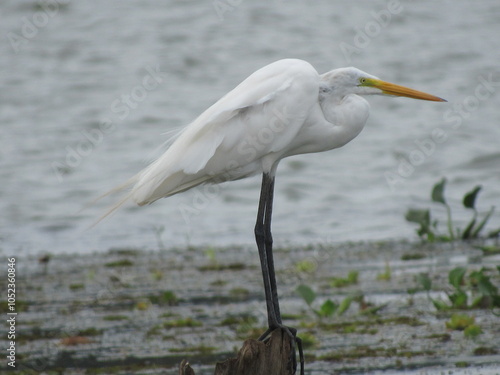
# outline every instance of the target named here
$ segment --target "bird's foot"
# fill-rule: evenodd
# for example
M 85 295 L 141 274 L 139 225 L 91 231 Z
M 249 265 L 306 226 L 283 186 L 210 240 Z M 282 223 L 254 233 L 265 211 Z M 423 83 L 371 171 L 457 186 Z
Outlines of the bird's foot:
M 281 329 L 291 339 L 292 343 L 292 349 L 290 353 L 290 361 L 292 365 L 294 375 L 296 372 L 297 364 L 295 347 L 299 351 L 300 371 L 300 375 L 304 375 L 304 357 L 303 353 L 302 340 L 296 336 L 297 332 L 296 328 L 288 327 L 280 324 L 274 327 L 270 327 L 259 337 L 259 341 L 267 342 L 269 340 L 271 332 L 277 329 Z

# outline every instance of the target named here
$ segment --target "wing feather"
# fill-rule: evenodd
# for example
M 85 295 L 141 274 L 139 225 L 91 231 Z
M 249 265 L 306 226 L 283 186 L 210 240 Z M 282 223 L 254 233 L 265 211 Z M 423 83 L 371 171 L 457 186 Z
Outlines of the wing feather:
M 236 179 L 260 171 L 256 162 L 268 152 L 278 152 L 286 146 L 302 126 L 306 113 L 294 112 L 294 101 L 300 100 L 305 82 L 306 90 L 311 90 L 314 101 L 314 90 L 318 89 L 319 76 L 315 69 L 308 63 L 302 60 L 288 59 L 278 61 L 255 72 L 235 88 L 210 107 L 185 128 L 163 155 L 129 181 L 134 185 L 131 192 L 126 196 L 131 198 L 139 205 L 149 204 L 160 198 L 169 196 L 206 182 L 220 182 L 216 177 L 223 173 L 229 173 L 228 179 Z M 267 124 L 272 111 L 283 108 L 288 112 L 287 129 L 279 133 L 279 138 L 245 155 L 244 142 L 258 135 Z M 229 171 L 231 164 L 234 170 Z

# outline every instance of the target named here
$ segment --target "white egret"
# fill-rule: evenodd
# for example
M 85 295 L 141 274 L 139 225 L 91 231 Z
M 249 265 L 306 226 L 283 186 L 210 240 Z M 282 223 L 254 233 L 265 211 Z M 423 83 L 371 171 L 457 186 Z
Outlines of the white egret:
M 261 68 L 224 96 L 183 129 L 163 155 L 120 188 L 132 186 L 130 192 L 112 210 L 131 199 L 140 205 L 150 204 L 161 198 L 171 196 L 201 184 L 222 182 L 239 179 L 262 173 L 262 182 L 255 234 L 262 270 L 268 317 L 268 330 L 260 339 L 265 338 L 273 329 L 282 328 L 295 337 L 295 330 L 283 327 L 279 307 L 272 249 L 271 220 L 275 175 L 279 161 L 288 156 L 325 151 L 341 147 L 356 137 L 364 127 L 369 114 L 369 103 L 359 95 L 370 95 L 374 94 L 405 97 L 433 101 L 446 101 L 438 97 L 384 81 L 353 67 L 336 69 L 321 75 L 307 62 L 296 59 L 284 59 Z M 295 355 L 291 364 L 296 368 Z M 301 373 L 303 373 L 303 361 L 301 357 Z

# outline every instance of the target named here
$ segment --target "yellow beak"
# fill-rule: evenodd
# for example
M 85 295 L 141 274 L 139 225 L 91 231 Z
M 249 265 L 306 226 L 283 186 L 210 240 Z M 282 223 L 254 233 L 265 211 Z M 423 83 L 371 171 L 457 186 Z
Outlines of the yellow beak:
M 442 102 L 446 102 L 446 100 L 436 96 L 402 86 L 387 82 L 381 80 L 371 79 L 369 83 L 370 86 L 375 87 L 381 90 L 384 94 L 398 96 L 406 97 L 416 99 Z

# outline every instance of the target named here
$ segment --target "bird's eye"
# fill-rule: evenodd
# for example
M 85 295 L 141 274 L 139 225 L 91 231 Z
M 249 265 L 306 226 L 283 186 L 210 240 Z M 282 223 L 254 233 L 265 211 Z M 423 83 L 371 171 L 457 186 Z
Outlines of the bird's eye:
M 359 80 L 360 84 L 365 84 L 366 83 L 366 79 L 364 78 L 360 78 Z

